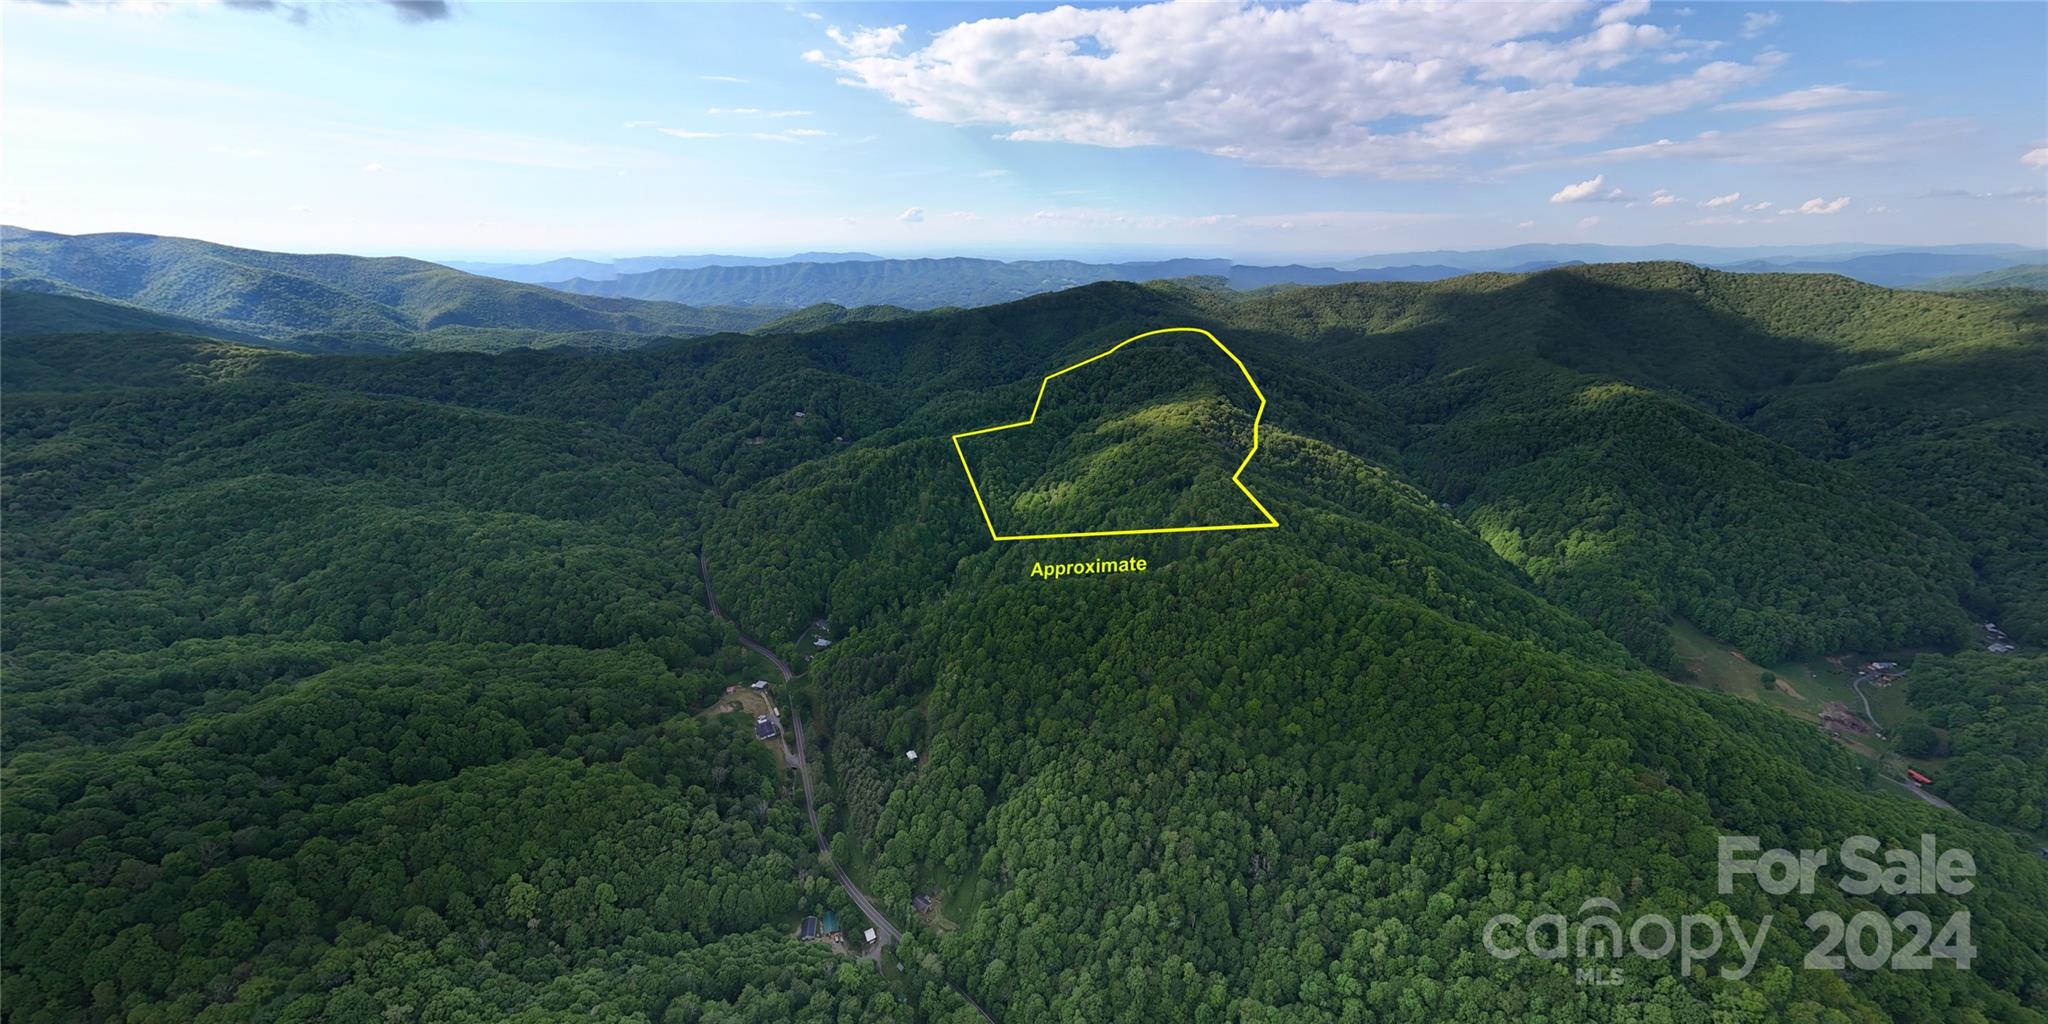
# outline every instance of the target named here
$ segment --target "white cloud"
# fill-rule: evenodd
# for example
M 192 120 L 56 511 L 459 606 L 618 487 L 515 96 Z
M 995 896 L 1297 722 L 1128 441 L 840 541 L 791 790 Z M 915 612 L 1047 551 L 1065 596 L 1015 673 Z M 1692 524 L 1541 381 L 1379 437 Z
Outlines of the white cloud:
M 2048 146 L 2030 150 L 2019 159 L 2022 164 L 2031 167 L 2048 167 Z
M 1606 150 L 1586 156 L 1586 161 L 1649 158 L 1675 158 L 1736 163 L 1827 166 L 1842 164 L 1888 164 L 1918 154 L 1940 150 L 1968 130 L 1968 123 L 1956 120 L 1907 120 L 1899 110 L 1888 108 L 1846 109 L 1789 114 L 1763 123 L 1732 130 L 1707 130 L 1688 140 L 1661 139 L 1653 143 Z
M 1713 208 L 1735 204 L 1741 200 L 1741 192 L 1735 192 L 1724 195 L 1713 197 L 1700 203 L 1700 207 Z
M 1523 229 L 1533 228 L 1536 224 L 1536 220 L 1525 220 L 1518 223 L 1517 227 Z
M 910 223 L 921 223 L 924 219 L 924 212 L 921 207 L 913 206 L 904 210 L 896 219 L 901 222 Z
M 1422 177 L 1460 175 L 1475 158 L 1599 142 L 1623 127 L 1708 105 L 1761 78 L 1785 58 L 1771 51 L 1748 63 L 1717 61 L 1687 70 L 1587 79 L 1684 44 L 1667 29 L 1626 21 L 1633 3 L 1600 23 L 1583 4 L 1429 5 L 1378 3 L 1273 6 L 1193 3 L 1082 9 L 1070 7 L 953 24 L 910 53 L 897 53 L 901 30 L 828 31 L 841 53 L 804 55 L 841 72 L 843 81 L 878 92 L 919 118 L 949 124 L 995 126 L 999 138 L 1115 147 L 1172 146 L 1257 164 L 1336 174 Z
M 386 170 L 386 167 L 380 163 L 372 162 L 363 165 L 360 169 L 363 173 L 380 173 Z
M 1768 210 L 1775 204 L 1770 201 L 1760 201 L 1743 206 L 1742 209 L 1747 212 L 1762 212 Z
M 1781 210 L 1780 214 L 1796 213 L 1807 215 L 1829 215 L 1839 212 L 1850 204 L 1850 197 L 1839 197 L 1831 201 L 1819 197 L 1804 202 L 1795 210 Z
M 890 52 L 901 40 L 908 26 L 900 24 L 894 26 L 875 28 L 861 27 L 850 33 L 844 33 L 836 25 L 827 28 L 827 35 L 853 58 L 878 58 Z
M 1766 30 L 1781 23 L 1783 14 L 1776 12 L 1749 12 L 1744 15 L 1741 32 L 1744 38 L 1755 38 Z
M 641 120 L 626 121 L 621 126 L 626 129 L 639 129 L 653 126 L 656 122 Z
M 1666 190 L 1660 189 L 1652 193 L 1651 206 L 1665 206 L 1674 205 L 1683 201 Z
M 1825 85 L 1796 90 L 1761 99 L 1719 104 L 1714 109 L 1718 111 L 1755 111 L 1792 112 L 1863 104 L 1888 99 L 1889 93 L 1872 90 L 1857 90 L 1838 85 Z
M 1647 13 L 1650 8 L 1650 0 L 1620 0 L 1602 9 L 1594 22 L 1598 27 L 1619 22 L 1625 22 Z
M 1997 191 L 1976 191 L 1958 188 L 1931 189 L 1921 194 L 1918 198 L 1956 198 L 1982 200 L 2010 200 L 2033 204 L 2038 204 L 2048 200 L 2048 190 L 2038 186 L 2020 186 Z
M 796 137 L 822 137 L 832 135 L 829 131 L 811 128 L 793 128 L 784 130 L 781 134 Z
M 1601 218 L 1597 216 L 1589 216 L 1577 221 L 1577 227 L 1581 230 L 1585 230 L 1590 229 L 1596 226 L 1601 222 Z
M 1593 201 L 1606 202 L 1620 202 L 1626 199 L 1623 189 L 1617 188 L 1606 188 L 1604 175 L 1597 175 L 1593 178 L 1566 186 L 1550 196 L 1549 202 L 1558 204 Z

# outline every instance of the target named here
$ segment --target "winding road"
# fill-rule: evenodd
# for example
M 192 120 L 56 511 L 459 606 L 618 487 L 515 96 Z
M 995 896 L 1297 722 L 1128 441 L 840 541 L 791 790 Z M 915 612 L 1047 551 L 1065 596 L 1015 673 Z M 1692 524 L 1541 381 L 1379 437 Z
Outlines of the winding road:
M 866 917 L 877 934 L 877 941 L 870 950 L 870 957 L 879 962 L 882 949 L 897 943 L 901 937 L 900 931 L 832 858 L 816 813 L 812 780 L 808 769 L 804 726 L 794 706 L 786 707 L 790 729 L 783 734 L 783 745 L 786 761 L 796 770 L 802 785 L 806 813 L 822 860 L 831 865 L 837 881 Z M 744 646 L 766 658 L 776 669 L 786 684 L 794 674 L 787 663 L 768 648 L 740 631 L 738 637 Z M 700 575 L 704 583 L 707 603 L 715 617 L 738 627 L 717 602 L 708 573 L 708 558 L 700 553 Z M 794 749 L 789 744 L 789 732 L 795 735 Z
M 787 707 L 790 729 L 782 736 L 785 759 L 797 772 L 802 784 L 805 808 L 822 861 L 830 864 L 838 883 L 867 918 L 877 934 L 877 942 L 872 945 L 868 955 L 879 967 L 882 949 L 899 943 L 902 933 L 832 858 L 817 817 L 810 774 L 808 770 L 804 727 L 795 706 Z M 709 576 L 708 557 L 700 551 L 699 568 L 708 606 L 716 618 L 733 625 L 743 646 L 761 655 L 773 665 L 785 684 L 795 676 L 788 664 L 765 645 L 746 635 L 718 603 Z M 997 1024 L 994 1017 L 967 992 L 942 974 L 940 979 L 988 1024 Z M 789 745 L 789 732 L 795 732 L 795 748 Z
M 1867 695 L 1862 691 L 1861 686 L 1865 679 L 1874 677 L 1872 673 L 1865 672 L 1852 679 L 1852 689 L 1862 702 L 1865 713 L 1865 717 L 1877 731 L 1879 736 L 1883 738 L 1883 728 L 1876 718 L 1869 702 Z

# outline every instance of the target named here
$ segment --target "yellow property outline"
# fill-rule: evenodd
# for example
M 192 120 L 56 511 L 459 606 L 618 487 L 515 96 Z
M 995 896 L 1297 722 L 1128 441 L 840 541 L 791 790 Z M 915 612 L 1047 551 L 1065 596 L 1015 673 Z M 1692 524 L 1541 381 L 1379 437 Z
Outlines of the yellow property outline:
M 1044 377 L 1029 417 L 1022 421 L 954 434 L 952 440 L 992 539 L 999 542 L 1053 539 L 1221 531 L 1226 530 L 1274 528 L 1280 524 L 1241 480 L 1241 475 L 1258 451 L 1260 422 L 1267 402 L 1242 360 L 1209 331 L 1193 327 L 1171 327 L 1145 332 L 1127 339 L 1101 353 L 1061 369 Z M 1237 366 L 1259 401 L 1253 420 L 1251 448 L 1230 479 L 1266 518 L 1264 522 L 1218 525 L 1129 529 L 1002 536 L 996 531 L 960 443 L 963 438 L 1029 426 L 1034 422 L 1050 382 L 1057 377 L 1107 357 L 1134 342 L 1150 337 L 1177 332 L 1198 333 L 1215 345 Z

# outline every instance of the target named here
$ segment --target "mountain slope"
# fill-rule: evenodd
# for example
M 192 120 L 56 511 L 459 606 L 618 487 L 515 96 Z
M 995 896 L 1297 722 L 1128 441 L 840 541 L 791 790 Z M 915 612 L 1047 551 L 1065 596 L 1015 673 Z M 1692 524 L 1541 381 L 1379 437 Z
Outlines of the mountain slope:
M 124 234 L 68 236 L 9 227 L 5 229 L 6 279 L 44 279 L 156 312 L 200 320 L 226 329 L 283 342 L 307 334 L 387 345 L 406 344 L 407 335 L 436 332 L 475 339 L 486 347 L 498 330 L 517 340 L 588 331 L 613 336 L 687 335 L 746 329 L 767 319 L 759 314 L 732 310 L 700 310 L 674 304 L 571 296 L 552 290 L 480 277 L 411 259 L 269 253 L 186 239 Z
M 13 336 L 74 333 L 164 333 L 213 338 L 219 340 L 262 345 L 269 339 L 185 317 L 156 313 L 136 306 L 82 297 L 60 291 L 43 291 L 32 285 L 0 289 L 0 331 Z
M 150 1013 L 336 1020 L 411 1006 L 423 1017 L 962 1021 L 954 983 L 1008 1024 L 1077 1020 L 2039 1020 L 2048 989 L 2048 866 L 2001 831 L 1904 798 L 1825 736 L 1762 707 L 1661 681 L 1457 512 L 1593 523 L 1549 470 L 1625 491 L 1632 534 L 1605 541 L 1679 577 L 1725 574 L 1740 614 L 1798 625 L 1834 610 L 1776 607 L 1743 588 L 1773 569 L 1709 550 L 1738 509 L 1802 546 L 1763 554 L 1834 583 L 1846 553 L 1910 538 L 1899 586 L 1938 594 L 1949 582 L 1941 532 L 1869 485 L 1857 460 L 1780 445 L 1741 426 L 1781 401 L 1829 418 L 1865 400 L 1832 388 L 1995 356 L 2039 364 L 2040 337 L 2012 304 L 1650 266 L 1296 291 L 1246 300 L 1175 286 L 1107 284 L 990 307 L 758 337 L 724 335 L 611 354 L 300 356 L 153 335 L 11 339 L 4 352 L 9 692 L 4 835 L 17 897 L 5 923 L 10 1012 L 98 1021 Z M 1252 367 L 1269 400 L 1267 441 L 1245 475 L 1284 528 L 1225 534 L 992 544 L 947 439 L 1027 408 L 1045 373 L 1160 323 L 1207 325 Z M 887 981 L 789 939 L 800 916 L 841 906 L 775 761 L 742 716 L 698 715 L 754 666 L 698 596 L 699 551 L 733 616 L 790 655 L 821 616 L 835 639 L 778 698 L 804 714 L 835 858 L 908 927 L 903 981 Z M 1621 986 L 1574 984 L 1586 960 L 1488 957 L 1480 935 L 1494 913 L 1571 913 L 1599 898 L 1620 922 L 1706 910 L 1778 921 L 1749 976 L 1630 958 Z M 1982 874 L 1965 898 L 1715 891 L 1718 836 L 1822 846 L 1859 833 L 1911 847 L 1924 832 L 1973 851 Z M 1807 914 L 1968 910 L 1982 951 L 1970 971 L 1804 971 Z M 1047 581 L 1034 563 L 1133 557 L 1148 570 Z M 2011 392 L 1988 388 L 1957 423 L 2023 415 Z M 939 891 L 954 931 L 921 923 L 909 898 Z M 1934 459 L 1900 470 L 1939 490 L 1951 468 Z M 1779 497 L 1804 484 L 1849 492 L 1791 507 Z M 1926 439 L 1907 421 L 1872 433 L 1873 444 Z
M 2023 288 L 2048 291 L 2048 264 L 2031 263 L 1986 271 L 1979 273 L 1942 277 L 1919 282 L 1915 287 L 1933 291 L 1948 291 L 1995 288 Z

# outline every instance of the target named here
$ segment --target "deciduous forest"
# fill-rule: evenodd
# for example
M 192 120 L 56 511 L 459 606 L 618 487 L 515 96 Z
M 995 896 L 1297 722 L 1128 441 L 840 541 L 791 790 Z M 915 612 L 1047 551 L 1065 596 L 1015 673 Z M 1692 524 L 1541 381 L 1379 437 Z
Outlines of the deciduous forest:
M 1724 274 L 1672 263 L 1235 293 L 1193 283 L 1101 284 L 973 310 L 816 312 L 759 333 L 668 339 L 636 347 L 350 355 L 261 350 L 115 310 L 49 305 L 4 347 L 4 674 L 0 804 L 6 1021 L 821 1021 L 1048 1022 L 2042 1022 L 2047 1001 L 2048 663 L 2048 309 L 2034 292 L 1908 294 L 1823 276 Z M 1046 373 L 1161 325 L 1211 329 L 1250 365 L 1269 403 L 1246 482 L 1282 525 L 1255 532 L 993 543 L 949 438 L 1022 416 Z M 1057 417 L 1007 508 L 1067 524 L 1087 508 L 1199 515 L 1200 455 L 1234 470 L 1249 422 L 1242 401 L 1169 354 L 1086 398 L 1117 415 Z M 1667 679 L 1680 620 L 1758 662 L 1851 653 L 1908 658 L 1898 754 L 1943 760 L 1935 788 L 1960 814 L 1911 799 L 1871 760 L 1778 709 Z M 1776 917 L 1753 975 L 1629 959 L 1626 985 L 1578 985 L 1572 960 L 1490 957 L 1479 933 L 1493 914 L 1573 913 L 1592 899 L 1643 914 Z M 1979 884 L 1964 897 L 1715 892 L 1716 837 L 1733 832 L 1779 847 L 1825 847 L 1858 833 L 1909 846 L 1929 832 L 1974 852 Z M 1969 971 L 1804 970 L 1809 912 L 1968 912 L 1980 954 Z M 761 671 L 741 629 L 798 670 L 777 696 L 805 721 L 829 856 L 819 855 L 782 747 L 714 704 Z M 906 932 L 884 970 L 795 936 L 806 915 L 863 920 L 831 871 L 845 867 Z M 1034 561 L 1145 557 L 1146 573 L 1034 579 Z M 2022 650 L 1986 653 L 1981 624 L 1995 620 Z M 696 571 L 701 553 L 731 623 L 713 616 Z

